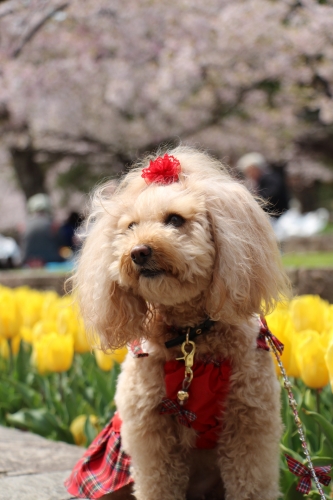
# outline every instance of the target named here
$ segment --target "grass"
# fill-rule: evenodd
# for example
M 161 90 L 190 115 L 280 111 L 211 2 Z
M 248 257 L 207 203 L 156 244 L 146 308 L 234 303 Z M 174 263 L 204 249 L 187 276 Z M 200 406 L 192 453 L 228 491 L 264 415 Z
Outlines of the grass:
M 309 252 L 307 253 L 289 253 L 282 255 L 282 260 L 285 267 L 294 267 L 317 268 L 333 268 L 333 252 Z
M 329 234 L 333 233 L 333 223 L 331 222 L 329 222 L 323 230 L 322 230 L 320 234 Z

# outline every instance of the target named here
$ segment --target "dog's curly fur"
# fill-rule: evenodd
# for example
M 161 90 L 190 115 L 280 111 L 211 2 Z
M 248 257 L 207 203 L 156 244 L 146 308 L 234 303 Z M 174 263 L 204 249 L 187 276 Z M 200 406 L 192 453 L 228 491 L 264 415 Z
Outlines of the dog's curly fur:
M 125 451 L 131 456 L 135 498 L 139 500 L 225 499 L 230 500 L 276 500 L 278 496 L 279 442 L 281 431 L 279 387 L 270 353 L 255 347 L 258 334 L 258 314 L 264 314 L 289 293 L 289 285 L 280 261 L 280 255 L 269 219 L 258 203 L 242 184 L 232 178 L 225 167 L 206 153 L 181 145 L 167 153 L 178 159 L 181 165 L 180 180 L 169 185 L 147 184 L 140 174 L 151 158 L 147 158 L 126 175 L 111 196 L 107 185 L 97 191 L 93 200 L 89 229 L 74 279 L 84 320 L 99 336 L 102 347 L 114 349 L 138 339 L 144 339 L 150 357 L 139 360 L 128 356 L 123 365 L 117 388 L 116 403 L 123 422 L 121 435 Z M 196 360 L 208 355 L 230 360 L 232 367 L 230 387 L 217 446 L 214 450 L 194 450 L 195 431 L 180 425 L 171 415 L 159 415 L 158 407 L 165 394 L 163 365 L 166 361 L 180 356 L 179 346 L 166 350 L 164 343 L 168 336 L 166 325 L 193 326 L 201 323 L 208 316 L 216 321 L 210 333 L 196 340 Z M 151 272 L 144 274 L 141 267 L 131 260 L 131 250 L 138 245 L 148 245 L 153 251 L 145 266 Z M 186 221 L 178 227 L 170 222 L 170 214 L 180 215 Z M 130 498 L 128 489 L 122 497 Z

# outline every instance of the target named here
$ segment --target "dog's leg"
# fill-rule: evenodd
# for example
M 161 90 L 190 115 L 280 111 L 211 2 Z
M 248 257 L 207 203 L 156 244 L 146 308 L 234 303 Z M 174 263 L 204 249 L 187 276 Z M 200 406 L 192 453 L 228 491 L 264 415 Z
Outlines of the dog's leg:
M 223 429 L 219 442 L 219 461 L 222 479 L 226 490 L 226 500 L 276 500 L 279 495 L 279 442 L 282 430 L 282 425 L 280 415 L 280 387 L 274 372 L 273 364 L 269 353 L 256 351 L 254 360 L 244 360 L 239 366 L 235 366 L 227 407 L 223 421 Z
M 158 416 L 159 420 L 154 422 L 152 417 L 150 420 L 150 431 L 144 432 L 139 436 L 137 432 L 131 446 L 132 454 L 132 460 L 133 466 L 131 470 L 134 480 L 134 495 L 137 500 L 185 500 L 188 484 L 189 472 L 187 454 L 180 450 L 179 444 L 176 441 L 172 423 L 170 417 L 162 417 Z
M 126 359 L 119 377 L 117 390 L 116 401 L 120 416 L 123 421 L 121 431 L 122 441 L 124 449 L 131 457 L 132 464 L 131 473 L 134 480 L 134 495 L 137 500 L 185 500 L 189 477 L 189 469 L 187 456 L 189 447 L 195 438 L 194 432 L 180 425 L 176 419 L 168 415 L 160 415 L 158 408 L 165 394 L 163 363 L 155 361 L 152 357 L 140 359 Z
M 130 484 L 112 493 L 107 494 L 100 498 L 100 500 L 134 500 L 133 492 L 133 488 L 132 484 Z

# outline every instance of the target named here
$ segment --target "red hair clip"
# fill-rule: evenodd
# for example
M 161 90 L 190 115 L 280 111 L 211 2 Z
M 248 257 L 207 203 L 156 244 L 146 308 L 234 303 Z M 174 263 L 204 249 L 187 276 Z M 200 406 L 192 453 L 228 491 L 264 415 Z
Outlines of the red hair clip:
M 167 185 L 178 181 L 181 168 L 180 167 L 180 163 L 177 159 L 165 153 L 164 157 L 159 157 L 152 161 L 150 161 L 149 167 L 143 169 L 142 172 L 141 177 L 144 178 L 147 184 L 156 183 Z

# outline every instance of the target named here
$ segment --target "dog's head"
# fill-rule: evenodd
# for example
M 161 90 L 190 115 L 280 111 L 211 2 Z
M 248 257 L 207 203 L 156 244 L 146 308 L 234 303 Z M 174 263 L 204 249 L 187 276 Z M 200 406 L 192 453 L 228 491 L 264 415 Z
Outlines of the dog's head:
M 177 171 L 173 178 L 159 177 L 159 169 L 149 177 L 157 161 L 151 163 L 152 169 L 148 169 L 149 159 L 126 175 L 112 196 L 107 194 L 107 186 L 96 193 L 93 201 L 92 222 L 82 251 L 76 276 L 76 284 L 84 320 L 98 332 L 104 345 L 115 348 L 145 334 L 144 325 L 152 305 L 172 306 L 188 303 L 200 297 L 206 314 L 213 319 L 236 322 L 255 313 L 261 313 L 287 293 L 288 284 L 280 263 L 280 256 L 268 217 L 246 188 L 231 177 L 223 165 L 206 154 L 188 147 L 179 147 L 167 153 L 166 161 L 173 161 Z

